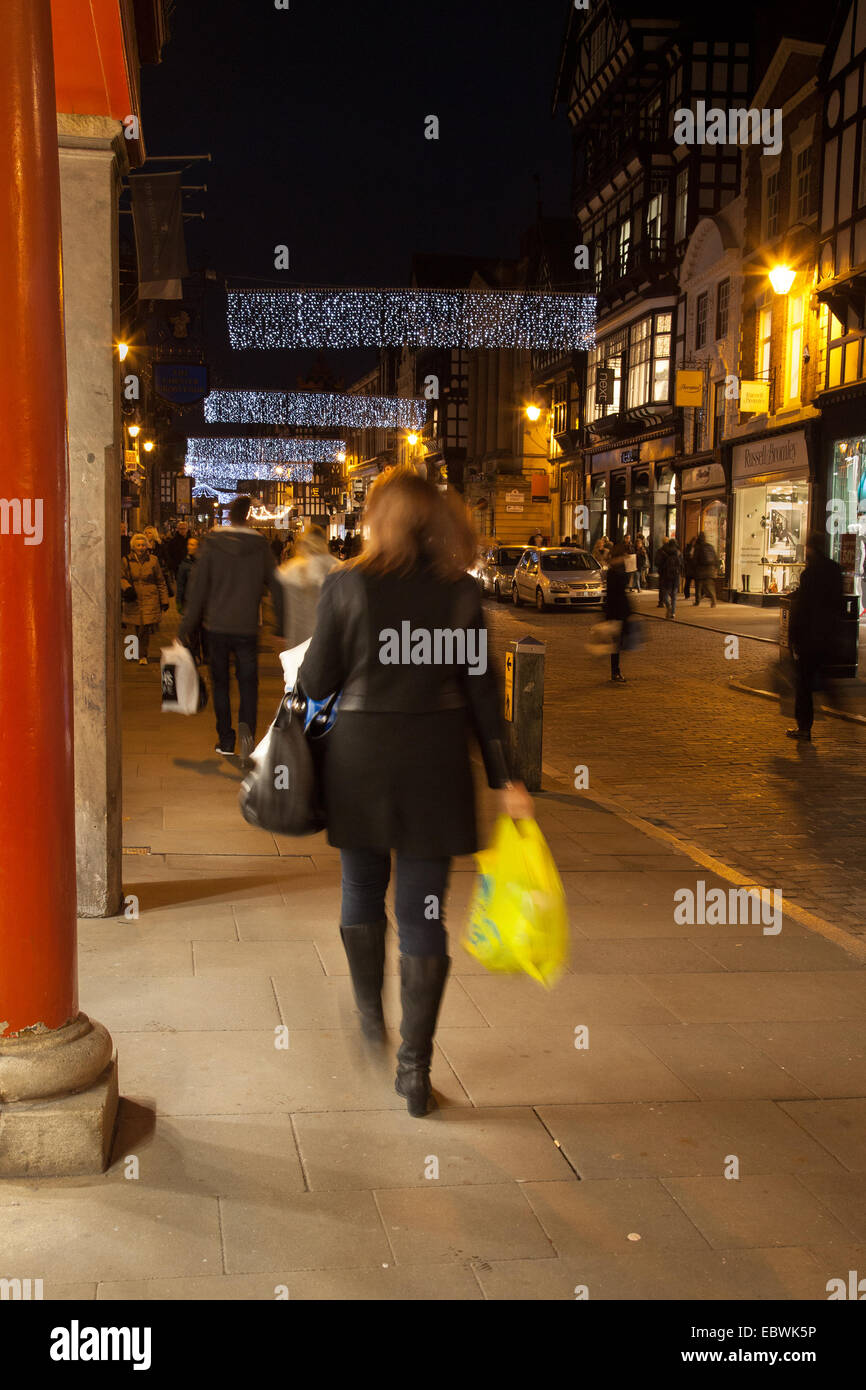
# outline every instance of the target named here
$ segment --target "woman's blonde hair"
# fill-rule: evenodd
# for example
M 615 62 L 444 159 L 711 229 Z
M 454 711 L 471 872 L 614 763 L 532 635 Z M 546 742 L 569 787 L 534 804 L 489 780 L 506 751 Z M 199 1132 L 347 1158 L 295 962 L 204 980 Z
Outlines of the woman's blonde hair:
M 476 557 L 477 539 L 460 499 L 454 493 L 441 491 L 410 467 L 400 467 L 383 474 L 373 483 L 368 494 L 364 516 L 369 532 L 362 554 L 351 563 L 369 572 L 405 574 L 426 561 L 439 578 L 452 582 L 464 576 Z

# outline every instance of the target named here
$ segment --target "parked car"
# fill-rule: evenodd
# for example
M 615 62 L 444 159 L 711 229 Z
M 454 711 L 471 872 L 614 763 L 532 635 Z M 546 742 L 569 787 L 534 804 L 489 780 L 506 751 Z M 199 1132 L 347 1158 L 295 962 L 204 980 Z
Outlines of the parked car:
M 604 601 L 605 579 L 602 567 L 587 550 L 575 548 L 538 547 L 525 549 L 514 571 L 511 589 L 513 603 L 518 607 L 523 602 L 533 602 L 540 612 L 549 607 L 600 606 Z
M 514 570 L 524 551 L 523 545 L 508 545 L 493 541 L 485 547 L 479 561 L 477 576 L 483 593 L 492 595 L 497 601 L 504 601 L 510 594 Z

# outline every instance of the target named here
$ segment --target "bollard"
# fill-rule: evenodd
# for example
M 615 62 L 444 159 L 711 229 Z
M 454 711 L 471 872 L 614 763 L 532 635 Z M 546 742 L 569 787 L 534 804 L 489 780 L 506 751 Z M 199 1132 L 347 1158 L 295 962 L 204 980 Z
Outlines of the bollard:
M 524 782 L 529 792 L 538 792 L 541 786 L 545 644 L 529 635 L 517 641 L 509 641 L 505 664 L 505 713 L 509 758 L 513 777 Z

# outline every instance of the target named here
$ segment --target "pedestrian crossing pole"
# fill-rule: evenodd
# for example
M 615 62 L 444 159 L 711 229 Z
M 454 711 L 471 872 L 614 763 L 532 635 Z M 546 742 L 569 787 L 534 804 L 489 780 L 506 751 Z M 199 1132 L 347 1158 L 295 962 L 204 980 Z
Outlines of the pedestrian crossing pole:
M 514 779 L 522 781 L 531 793 L 541 790 L 543 727 L 544 672 L 546 645 L 528 634 L 519 640 L 509 642 L 505 659 L 505 692 L 504 709 L 510 765 Z

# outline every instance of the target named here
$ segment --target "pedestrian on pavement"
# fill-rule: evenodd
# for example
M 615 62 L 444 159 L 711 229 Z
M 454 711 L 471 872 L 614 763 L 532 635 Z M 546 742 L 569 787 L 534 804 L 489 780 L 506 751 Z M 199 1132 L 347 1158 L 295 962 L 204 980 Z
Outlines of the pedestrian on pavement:
M 648 587 L 647 579 L 649 566 L 649 556 L 643 535 L 639 534 L 636 541 L 635 550 L 637 562 L 637 591 L 639 592 Z
M 156 526 L 152 525 L 145 527 L 144 534 L 152 554 L 157 561 L 164 577 L 169 595 L 173 595 L 174 589 L 168 552 Z
M 192 573 L 196 563 L 200 543 L 198 537 L 190 536 L 186 543 L 186 557 L 180 562 L 176 579 L 176 604 L 179 615 L 183 616 Z M 190 633 L 188 641 L 197 664 L 207 659 L 206 646 L 203 629 L 200 625 L 194 632 Z
M 657 557 L 657 567 L 659 578 L 659 588 L 660 600 L 666 611 L 666 619 L 675 619 L 679 580 L 683 564 L 681 553 L 675 539 L 671 537 L 666 540 Z
M 531 817 L 532 801 L 524 787 L 509 783 L 498 685 L 487 659 L 487 636 L 478 586 L 467 573 L 477 554 L 477 542 L 461 504 L 410 469 L 395 469 L 377 478 L 369 492 L 365 517 L 370 533 L 360 558 L 333 571 L 323 585 L 314 634 L 298 677 L 303 690 L 316 701 L 341 690 L 341 702 L 325 751 L 322 788 L 329 842 L 341 850 L 342 880 L 341 930 L 363 1033 L 373 1048 L 385 1042 L 381 1000 L 386 938 L 385 898 L 391 872 L 391 851 L 396 851 L 395 908 L 399 938 L 402 1017 L 395 1090 L 406 1099 L 410 1116 L 423 1116 L 434 1103 L 429 1077 L 434 1031 L 450 962 L 443 912 L 452 857 L 471 853 L 479 846 L 469 751 L 470 729 L 479 742 L 490 787 L 498 789 L 500 810 L 514 817 Z M 440 631 L 462 638 L 437 654 L 431 645 Z M 417 663 L 426 636 L 428 659 Z
M 330 554 L 325 533 L 320 527 L 311 526 L 299 536 L 293 554 L 277 571 L 283 590 L 283 613 L 281 649 L 290 649 L 304 642 L 312 636 L 315 625 L 316 610 L 321 589 L 326 577 L 340 563 Z
M 232 723 L 228 667 L 233 656 L 240 697 L 239 726 L 241 760 L 246 764 L 255 739 L 257 717 L 259 608 L 265 586 L 270 589 L 278 632 L 282 623 L 282 587 L 277 579 L 274 557 L 265 537 L 246 524 L 252 500 L 247 495 L 234 498 L 229 506 L 229 524 L 211 531 L 202 545 L 185 598 L 185 610 L 177 637 L 191 646 L 190 637 L 202 624 L 205 630 L 218 738 L 215 751 L 227 757 L 235 753 L 236 735 Z
M 703 531 L 698 534 L 694 552 L 695 594 L 694 606 L 699 606 L 702 598 L 705 594 L 710 600 L 711 608 L 716 607 L 715 584 L 719 565 L 718 556 L 713 546 L 707 540 Z
M 620 663 L 620 655 L 626 630 L 632 611 L 627 594 L 627 584 L 630 577 L 625 568 L 625 558 L 628 553 L 625 541 L 620 541 L 612 548 L 607 576 L 604 601 L 604 613 L 606 620 L 620 623 L 615 650 L 610 656 L 611 670 L 611 682 L 616 683 L 625 683 L 625 677 L 621 674 Z
M 792 597 L 789 619 L 789 644 L 794 661 L 795 681 L 795 715 L 798 727 L 786 730 L 789 738 L 810 742 L 814 715 L 813 692 L 820 680 L 824 669 L 833 662 L 840 634 L 844 596 L 844 579 L 841 567 L 826 555 L 824 535 L 819 531 L 808 535 L 805 551 L 805 565 L 799 584 Z
M 178 583 L 178 575 L 180 567 L 188 552 L 189 532 L 189 527 L 186 522 L 180 521 L 177 526 L 174 535 L 164 542 L 164 549 L 168 565 L 176 587 Z
M 609 562 L 612 549 L 612 542 L 605 534 L 596 541 L 592 551 L 593 556 L 602 566 L 607 566 Z
M 168 609 L 168 591 L 164 575 L 144 533 L 135 533 L 131 538 L 129 555 L 121 561 L 122 621 L 124 628 L 133 626 L 138 642 L 139 666 L 147 666 L 150 636 L 159 629 L 162 614 Z
M 684 600 L 688 600 L 690 596 L 691 586 L 695 578 L 695 563 L 694 554 L 698 539 L 694 537 L 687 542 L 683 553 L 684 579 Z

